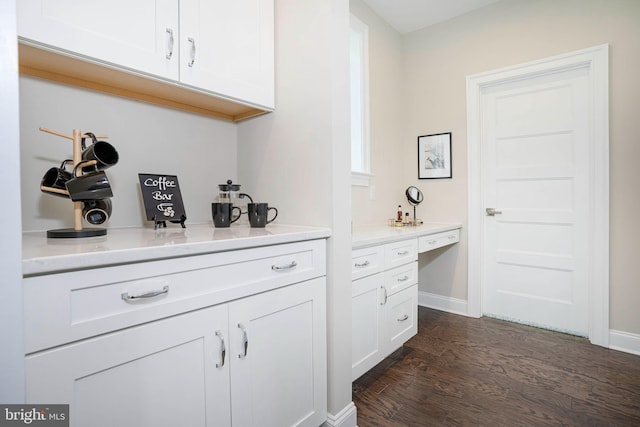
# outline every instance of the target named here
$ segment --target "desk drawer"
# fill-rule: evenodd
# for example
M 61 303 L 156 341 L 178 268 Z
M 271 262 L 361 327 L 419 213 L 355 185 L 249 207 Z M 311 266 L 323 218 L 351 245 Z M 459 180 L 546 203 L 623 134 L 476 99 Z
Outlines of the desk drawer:
M 289 244 L 156 261 L 33 277 L 24 279 L 25 325 L 25 346 L 28 353 L 154 320 L 225 302 L 325 275 L 326 260 L 324 239 Z
M 459 236 L 460 230 L 458 229 L 449 231 L 420 237 L 418 243 L 418 249 L 420 253 L 432 250 L 441 247 L 455 243 L 459 241 Z
M 408 287 L 418 283 L 418 262 L 415 261 L 408 264 L 385 271 L 385 280 L 384 282 L 388 295 L 392 295 Z
M 352 251 L 352 280 L 353 280 L 383 271 L 384 265 L 384 246 L 374 246 L 372 247 L 357 249 Z
M 417 260 L 418 247 L 417 238 L 413 238 L 391 243 L 385 245 L 385 269 L 393 268 Z

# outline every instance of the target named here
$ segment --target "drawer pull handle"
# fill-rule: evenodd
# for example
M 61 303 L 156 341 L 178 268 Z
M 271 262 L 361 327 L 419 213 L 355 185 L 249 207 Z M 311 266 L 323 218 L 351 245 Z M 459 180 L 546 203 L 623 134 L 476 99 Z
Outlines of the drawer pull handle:
M 366 260 L 368 261 L 366 261 L 362 263 L 356 263 L 353 265 L 357 268 L 361 268 L 366 267 L 370 265 L 370 261 Z
M 165 286 L 160 290 L 156 290 L 147 292 L 137 295 L 131 295 L 127 292 L 121 294 L 121 298 L 126 302 L 139 300 L 140 299 L 147 299 L 156 297 L 170 293 L 169 292 L 169 286 Z
M 432 245 L 437 243 L 437 240 L 432 240 L 428 241 L 428 244 Z
M 294 260 L 289 264 L 282 266 L 272 265 L 271 268 L 272 270 L 277 271 L 290 270 L 296 267 L 297 267 L 297 262 Z
M 245 359 L 248 353 L 248 336 L 246 328 L 241 324 L 238 324 L 238 328 L 240 328 L 243 334 L 242 339 L 242 343 L 241 345 L 243 352 L 238 355 L 238 358 L 243 359 Z
M 220 339 L 221 343 L 220 354 L 220 358 L 221 362 L 220 363 L 216 363 L 216 368 L 221 368 L 224 366 L 225 362 L 226 353 L 226 349 L 224 337 L 220 331 L 219 330 L 215 332 L 215 335 Z
M 388 296 L 386 288 L 383 286 L 381 286 L 381 290 L 382 288 L 384 292 L 384 297 L 383 301 L 381 301 L 380 305 L 385 305 L 387 302 Z
M 397 319 L 398 322 L 403 322 L 407 320 L 408 320 L 409 316 L 406 314 L 400 318 Z
M 405 275 L 404 277 L 400 278 L 397 279 L 397 282 L 404 282 L 408 280 L 409 280 L 410 277 Z
M 452 240 L 456 239 L 456 236 L 452 235 L 450 236 L 448 236 L 449 241 L 450 240 Z
M 166 32 L 168 35 L 168 50 L 166 55 L 166 59 L 169 60 L 173 57 L 172 56 L 174 48 L 174 37 L 173 30 L 170 28 L 166 28 Z
M 409 254 L 410 252 L 407 250 L 401 252 L 397 252 L 397 255 L 400 256 L 404 256 Z

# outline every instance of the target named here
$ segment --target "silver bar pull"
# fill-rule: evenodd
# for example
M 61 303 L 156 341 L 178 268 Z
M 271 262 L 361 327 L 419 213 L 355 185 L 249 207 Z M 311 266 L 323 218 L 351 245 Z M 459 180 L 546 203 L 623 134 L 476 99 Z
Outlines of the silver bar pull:
M 407 320 L 408 320 L 409 316 L 406 314 L 400 318 L 397 319 L 398 322 L 403 322 Z
M 494 216 L 497 214 L 502 214 L 502 211 L 498 211 L 494 209 L 496 208 L 486 208 L 486 215 L 489 216 Z
M 410 252 L 407 250 L 406 250 L 402 252 L 397 252 L 397 255 L 400 256 L 408 255 Z
M 241 348 L 242 346 L 243 353 L 241 353 L 237 356 L 241 359 L 245 359 L 247 355 L 248 351 L 248 336 L 246 328 L 241 324 L 238 324 L 238 328 L 240 328 L 243 334 Z
M 193 67 L 195 61 L 196 51 L 196 46 L 194 38 L 190 37 L 189 36 L 188 41 L 191 45 L 191 51 L 190 53 L 191 59 L 188 64 L 189 67 Z
M 216 363 L 216 368 L 221 368 L 224 366 L 225 362 L 226 353 L 226 349 L 224 337 L 220 331 L 219 330 L 215 332 L 215 335 L 219 338 L 221 342 L 220 357 L 220 363 Z
M 353 265 L 357 268 L 361 268 L 366 267 L 370 265 L 370 261 L 368 260 L 364 261 L 366 262 L 360 263 L 356 263 Z
M 157 297 L 163 295 L 168 294 L 169 290 L 169 286 L 165 286 L 160 290 L 156 290 L 147 292 L 137 295 L 131 295 L 127 292 L 121 294 L 121 298 L 125 301 L 128 302 L 143 299 L 147 299 Z
M 383 286 L 381 286 L 384 292 L 384 298 L 380 305 L 385 305 L 387 302 L 388 296 L 386 288 Z
M 166 32 L 169 36 L 168 43 L 168 50 L 166 55 L 166 59 L 169 60 L 173 57 L 172 56 L 174 48 L 174 37 L 173 30 L 170 28 L 166 28 Z
M 294 260 L 289 264 L 282 266 L 272 265 L 271 269 L 275 271 L 289 270 L 294 268 L 297 266 L 297 262 Z
M 398 277 L 397 282 L 403 282 L 409 280 L 410 277 L 405 275 L 405 276 L 401 277 L 403 278 L 399 278 Z

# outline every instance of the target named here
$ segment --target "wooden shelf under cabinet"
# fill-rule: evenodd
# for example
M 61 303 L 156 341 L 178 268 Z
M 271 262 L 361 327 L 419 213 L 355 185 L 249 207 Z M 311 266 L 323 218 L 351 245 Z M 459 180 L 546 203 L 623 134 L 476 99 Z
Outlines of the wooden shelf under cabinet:
M 175 82 L 97 63 L 70 55 L 66 55 L 26 44 L 21 41 L 19 45 L 19 65 L 21 74 L 128 98 L 236 122 L 270 112 L 234 100 L 221 97 Z

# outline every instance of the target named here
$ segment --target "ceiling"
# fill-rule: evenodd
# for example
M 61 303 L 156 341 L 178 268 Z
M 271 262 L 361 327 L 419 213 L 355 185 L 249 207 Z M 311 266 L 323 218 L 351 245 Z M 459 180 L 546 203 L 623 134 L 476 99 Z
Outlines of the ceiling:
M 400 33 L 403 34 L 418 30 L 437 23 L 442 22 L 498 1 L 499 0 L 363 0 L 368 6 Z

